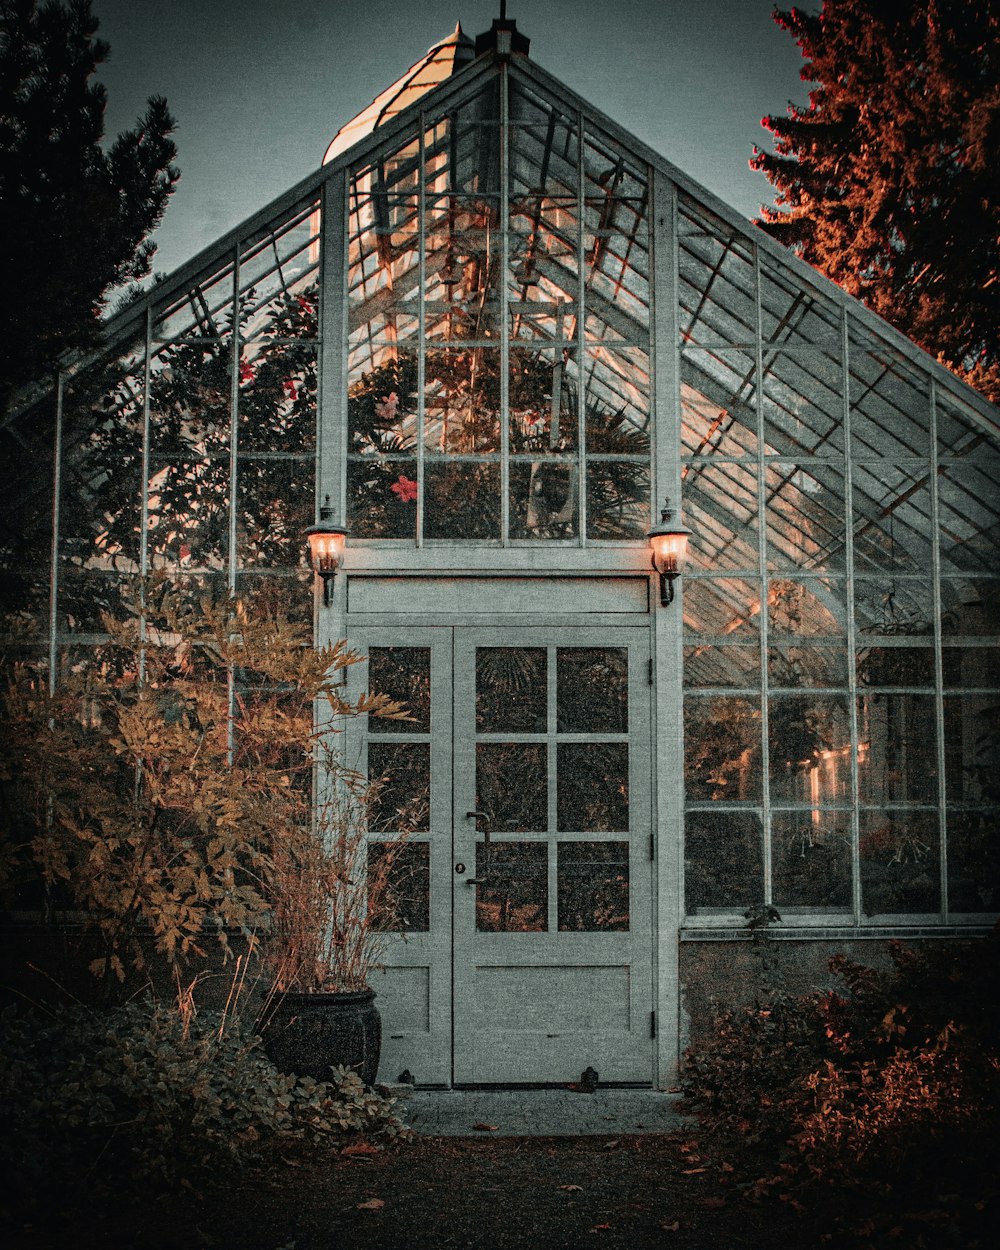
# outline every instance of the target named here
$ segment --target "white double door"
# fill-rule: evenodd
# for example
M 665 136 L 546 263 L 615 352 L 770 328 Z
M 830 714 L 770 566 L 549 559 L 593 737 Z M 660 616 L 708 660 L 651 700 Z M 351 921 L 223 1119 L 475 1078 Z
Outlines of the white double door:
M 350 751 L 359 768 L 380 785 L 369 828 L 368 872 L 389 878 L 379 922 L 385 931 L 384 970 L 373 978 L 383 1022 L 382 1081 L 408 1073 L 421 1085 L 573 1082 L 590 1066 L 606 1081 L 649 1083 L 652 1077 L 649 636 L 644 630 L 435 628 L 400 631 L 369 630 L 352 641 L 369 659 L 349 670 L 352 693 L 371 688 L 406 703 L 412 720 L 361 718 L 349 732 Z

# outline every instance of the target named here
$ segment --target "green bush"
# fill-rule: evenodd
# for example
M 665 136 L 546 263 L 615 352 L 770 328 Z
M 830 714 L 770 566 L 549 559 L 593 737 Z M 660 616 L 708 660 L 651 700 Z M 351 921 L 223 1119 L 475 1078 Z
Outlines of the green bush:
M 392 1112 L 394 1101 L 366 1088 L 353 1072 L 333 1070 L 330 1084 L 283 1075 L 266 1059 L 255 1036 L 245 1037 L 233 1021 L 221 1029 L 218 1015 L 202 1014 L 185 1024 L 177 1011 L 137 1002 L 104 1013 L 77 1006 L 44 1015 L 8 1008 L 0 1017 L 0 1164 L 10 1192 L 24 1195 L 52 1193 L 52 1179 L 81 1195 L 141 1188 L 145 1185 L 186 1183 L 269 1142 L 291 1138 L 326 1138 L 350 1135 L 392 1137 L 408 1132 Z M 74 1201 L 73 1192 L 63 1192 L 64 1201 Z
M 720 1017 L 716 1036 L 705 1046 L 687 1053 L 684 1085 L 687 1098 L 708 1129 L 763 1149 L 787 1185 L 794 1179 L 833 1182 L 919 1183 L 922 1176 L 940 1177 L 950 1169 L 972 1173 L 996 1156 L 994 1143 L 1000 1126 L 1000 964 L 997 934 L 986 940 L 910 947 L 891 943 L 892 969 L 882 973 L 837 955 L 829 965 L 844 983 L 844 991 L 795 996 L 777 992 L 766 1005 L 729 1010 Z

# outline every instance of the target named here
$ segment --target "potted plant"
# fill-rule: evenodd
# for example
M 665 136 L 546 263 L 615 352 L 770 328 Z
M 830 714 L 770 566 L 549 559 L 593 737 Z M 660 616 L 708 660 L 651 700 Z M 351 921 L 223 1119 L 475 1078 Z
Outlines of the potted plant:
M 259 1024 L 266 1051 L 280 1070 L 327 1080 L 334 1065 L 353 1069 L 368 1086 L 374 1083 L 380 1056 L 381 1023 L 368 978 L 378 966 L 394 898 L 394 869 L 407 837 L 403 832 L 392 843 L 380 843 L 378 856 L 370 856 L 367 832 L 379 787 L 346 772 L 329 756 L 322 763 L 321 788 L 327 790 L 311 824 L 288 829 L 275 843 L 268 877 L 272 909 L 267 954 L 274 978 Z

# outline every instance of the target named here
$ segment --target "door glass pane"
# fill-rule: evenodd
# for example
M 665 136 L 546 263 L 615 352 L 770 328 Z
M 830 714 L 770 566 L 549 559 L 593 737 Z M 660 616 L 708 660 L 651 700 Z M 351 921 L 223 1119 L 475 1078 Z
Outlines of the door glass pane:
M 545 648 L 497 647 L 478 647 L 476 651 L 476 732 L 545 732 L 547 720 L 547 656 Z
M 577 831 L 602 831 L 629 832 L 628 797 L 628 744 L 624 742 L 611 743 L 566 743 L 558 745 L 557 827 L 560 832 Z
M 369 906 L 372 928 L 382 932 L 425 932 L 429 931 L 430 907 L 429 843 L 372 842 L 368 845 L 367 874 Z
M 372 743 L 368 746 L 368 775 L 375 788 L 369 807 L 369 827 L 376 832 L 425 832 L 429 830 L 430 743 Z
M 478 743 L 476 747 L 476 807 L 484 814 L 488 829 L 497 832 L 545 831 L 547 827 L 547 765 L 545 745 L 540 743 Z
M 560 931 L 608 931 L 623 932 L 629 930 L 629 843 L 620 841 L 612 842 L 558 842 L 557 859 L 558 926 Z
M 547 930 L 548 890 L 548 850 L 546 842 L 512 842 L 487 844 L 479 842 L 476 849 L 476 929 L 481 932 L 538 932 Z
M 369 686 L 373 693 L 386 695 L 393 700 L 404 704 L 412 721 L 389 720 L 370 716 L 368 728 L 369 734 L 430 733 L 430 647 L 372 647 L 369 653 Z
M 573 647 L 557 649 L 557 725 L 559 733 L 587 733 L 628 732 L 628 665 L 626 648 L 595 648 Z

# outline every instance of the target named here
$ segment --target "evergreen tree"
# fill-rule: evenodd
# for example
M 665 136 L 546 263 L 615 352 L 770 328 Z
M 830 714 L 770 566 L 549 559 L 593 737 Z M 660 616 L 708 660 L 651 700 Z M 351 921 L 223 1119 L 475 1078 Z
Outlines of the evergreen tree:
M 774 20 L 794 35 L 803 52 L 802 80 L 813 83 L 806 108 L 790 104 L 786 116 L 767 116 L 762 123 L 774 135 L 774 153 L 757 150 L 750 165 L 766 174 L 776 190 L 776 207 L 763 207 L 761 226 L 995 400 L 1000 399 L 1000 277 L 997 246 L 1000 235 L 1000 0 L 824 0 L 820 13 L 777 11 Z
M 177 151 L 170 137 L 174 123 L 162 98 L 152 97 L 134 129 L 122 133 L 106 151 L 103 146 L 106 91 L 92 77 L 109 52 L 108 44 L 96 38 L 97 23 L 88 0 L 71 0 L 66 7 L 54 0 L 0 0 L 0 269 L 6 305 L 0 343 L 0 412 L 15 388 L 51 370 L 56 357 L 65 350 L 94 343 L 107 292 L 148 274 L 155 245 L 146 237 L 159 222 L 179 174 L 171 163 Z

